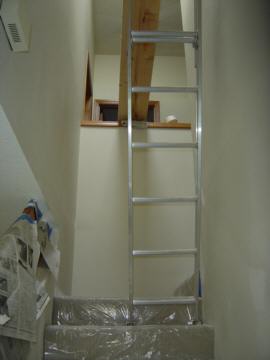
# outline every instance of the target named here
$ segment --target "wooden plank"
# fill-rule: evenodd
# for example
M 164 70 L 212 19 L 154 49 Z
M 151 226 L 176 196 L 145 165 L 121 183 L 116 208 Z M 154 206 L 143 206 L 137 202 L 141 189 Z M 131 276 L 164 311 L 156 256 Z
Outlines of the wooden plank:
M 111 122 L 105 121 L 107 122 L 102 121 L 86 120 L 82 120 L 80 126 L 83 127 L 102 127 L 107 128 L 116 127 L 120 127 L 121 125 L 117 122 Z
M 123 4 L 122 27 L 122 31 L 121 50 L 120 71 L 119 94 L 118 122 L 126 121 L 128 117 L 128 105 L 127 100 L 128 98 L 127 93 L 128 89 L 127 74 L 127 68 L 128 46 L 128 0 L 123 0 Z
M 151 123 L 147 123 L 147 128 L 154 129 L 171 129 L 186 130 L 190 130 L 191 128 L 191 124 L 189 123 L 170 123 L 162 122 L 156 123 L 158 122 L 155 122 Z M 99 127 L 108 128 L 123 127 L 117 122 L 108 122 L 98 121 L 88 120 L 84 120 L 80 123 L 81 127 Z
M 133 65 L 132 82 L 133 86 L 151 86 L 152 75 L 156 44 L 136 44 L 133 49 Z M 133 20 L 133 30 L 138 31 L 152 31 L 158 29 L 159 22 L 160 0 L 149 0 L 137 1 L 135 0 L 133 11 L 134 15 Z M 137 93 L 133 95 L 133 117 L 138 121 L 140 120 L 145 121 L 147 117 L 148 105 L 150 94 L 148 93 Z
M 133 86 L 150 86 L 151 84 L 153 67 L 155 52 L 155 44 L 137 44 L 133 47 L 132 60 L 133 61 L 132 68 L 132 82 Z M 142 31 L 158 30 L 160 6 L 160 0 L 133 0 L 132 19 L 132 30 Z M 128 0 L 123 0 L 123 15 L 122 38 L 121 60 L 120 77 L 119 106 L 119 110 L 118 117 L 119 121 L 127 120 L 127 57 L 128 35 Z M 149 97 L 150 93 L 144 93 L 142 94 L 133 94 L 133 119 L 144 121 L 147 117 Z
M 148 123 L 147 126 L 148 128 L 159 129 L 175 129 L 190 130 L 191 128 L 191 124 L 189 123 L 170 123 L 162 122 L 156 123 L 158 122 L 154 122 L 152 123 Z

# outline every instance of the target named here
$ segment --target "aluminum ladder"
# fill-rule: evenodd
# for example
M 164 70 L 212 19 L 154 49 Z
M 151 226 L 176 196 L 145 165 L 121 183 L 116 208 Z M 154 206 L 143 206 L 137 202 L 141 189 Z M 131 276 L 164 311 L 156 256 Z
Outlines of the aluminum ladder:
M 128 41 L 128 123 L 127 127 L 128 139 L 128 230 L 129 252 L 129 285 L 130 321 L 132 324 L 132 310 L 134 305 L 159 305 L 178 304 L 195 305 L 195 315 L 194 322 L 199 321 L 199 316 L 198 305 L 199 301 L 200 265 L 200 233 L 201 211 L 201 177 L 202 119 L 202 76 L 201 72 L 202 62 L 201 39 L 201 0 L 194 0 L 194 32 L 172 32 L 150 31 L 132 31 L 132 0 L 129 0 Z M 156 92 L 171 93 L 193 93 L 196 97 L 196 118 L 195 141 L 191 143 L 139 143 L 133 142 L 132 101 L 132 93 L 147 93 Z M 190 148 L 195 150 L 195 192 L 196 196 L 190 197 L 134 197 L 133 192 L 133 150 L 139 148 Z M 133 229 L 134 223 L 134 207 L 137 204 L 160 204 L 163 203 L 194 203 L 196 207 L 195 212 L 195 248 L 191 249 L 161 250 L 134 250 L 134 233 Z M 196 69 L 197 85 L 193 87 L 144 87 L 138 86 L 134 87 L 132 83 L 132 50 L 133 44 L 140 43 L 181 43 L 193 45 L 195 53 L 195 65 Z M 184 256 L 191 255 L 195 257 L 194 262 L 195 292 L 193 296 L 181 297 L 146 299 L 140 299 L 134 298 L 134 258 L 144 256 Z

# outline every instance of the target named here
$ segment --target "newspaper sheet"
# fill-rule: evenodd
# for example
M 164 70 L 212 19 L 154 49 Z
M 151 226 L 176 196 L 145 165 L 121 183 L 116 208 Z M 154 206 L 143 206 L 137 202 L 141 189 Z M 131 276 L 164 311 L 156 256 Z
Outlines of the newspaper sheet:
M 35 279 L 40 253 L 40 245 L 38 241 L 38 236 L 37 223 L 39 219 L 39 215 L 35 202 L 30 202 L 23 212 L 23 213 L 0 239 L 0 317 L 2 321 L 0 328 L 0 335 L 30 341 L 36 341 L 36 296 Z

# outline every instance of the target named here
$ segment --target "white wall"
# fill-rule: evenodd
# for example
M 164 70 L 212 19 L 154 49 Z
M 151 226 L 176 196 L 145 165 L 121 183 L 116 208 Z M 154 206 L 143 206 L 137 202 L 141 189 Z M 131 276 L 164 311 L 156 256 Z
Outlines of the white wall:
M 127 194 L 127 134 L 125 128 L 81 128 L 76 232 L 72 294 L 77 296 L 104 297 L 115 297 L 126 298 L 128 294 L 128 261 Z M 134 157 L 134 193 L 139 196 L 177 196 L 194 194 L 194 167 L 192 150 L 159 150 L 137 151 Z M 141 206 L 135 208 L 135 249 L 160 249 L 189 248 L 194 246 L 193 222 L 194 218 L 194 205 L 164 205 L 160 206 Z M 191 258 L 170 260 L 172 259 L 136 260 L 135 266 L 136 288 L 136 296 L 173 296 L 181 283 L 191 275 L 193 270 L 193 262 Z M 148 129 L 135 132 L 135 140 L 148 141 L 191 141 L 191 131 L 179 130 L 162 130 Z
M 38 0 L 29 0 L 29 14 L 32 25 L 32 36 L 30 53 L 12 53 L 2 27 L 0 34 L 0 101 L 5 111 L 39 185 L 60 228 L 60 246 L 62 254 L 60 277 L 60 287 L 63 292 L 69 292 L 71 283 L 76 194 L 79 134 L 79 124 L 82 116 L 87 52 L 89 47 L 90 4 L 88 0 L 73 1 L 69 0 L 46 1 Z M 6 192 L 5 188 L 1 188 L 0 192 Z M 1 207 L 5 207 L 7 203 L 1 203 Z
M 1 171 L 0 182 L 0 205 L 0 236 L 6 231 L 21 213 L 24 208 L 30 199 L 35 199 L 39 200 L 43 199 L 43 195 L 28 163 L 24 155 L 15 135 L 5 114 L 0 104 L 0 167 Z
M 269 159 L 270 147 L 270 129 L 269 110 L 270 88 L 269 64 L 270 64 L 269 28 L 270 6 L 268 0 L 214 0 L 203 1 L 204 91 L 205 126 L 204 185 L 205 199 L 203 229 L 205 319 L 215 326 L 216 348 L 216 360 L 268 360 L 270 356 L 270 314 L 269 310 L 270 298 L 270 243 L 269 239 L 270 229 L 270 163 Z
M 89 5 L 88 24 L 87 24 L 89 27 L 88 31 L 89 41 L 89 51 L 90 65 L 91 77 L 93 80 L 94 74 L 95 54 L 95 46 L 94 27 L 94 9 L 93 0 L 89 0 Z M 86 36 L 88 35 L 86 34 L 85 34 Z
M 95 66 L 93 88 L 94 98 L 99 99 L 103 99 L 118 100 L 119 96 L 119 83 L 120 61 L 120 56 L 116 55 L 96 55 L 95 60 Z M 155 56 L 152 81 L 152 86 L 186 86 L 187 81 L 186 76 L 185 57 L 165 56 Z M 194 118 L 192 108 L 195 104 L 193 95 L 187 94 L 172 94 L 161 93 L 157 94 L 151 94 L 150 100 L 160 100 L 161 121 L 164 121 L 167 115 L 175 115 L 180 122 L 193 122 Z

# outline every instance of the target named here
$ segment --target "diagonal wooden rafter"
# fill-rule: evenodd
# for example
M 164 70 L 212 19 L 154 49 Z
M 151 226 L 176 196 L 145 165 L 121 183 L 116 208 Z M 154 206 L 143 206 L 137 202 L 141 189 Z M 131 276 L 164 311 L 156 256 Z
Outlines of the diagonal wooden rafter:
M 151 86 L 153 68 L 155 52 L 155 44 L 145 43 L 147 44 L 137 44 L 133 47 L 132 60 L 132 86 Z M 158 29 L 160 8 L 160 0 L 133 0 L 132 17 L 132 30 L 139 31 L 153 31 Z M 128 0 L 123 0 L 123 13 L 122 34 L 121 57 L 120 73 L 119 96 L 119 102 L 118 121 L 127 121 L 127 59 L 128 37 Z M 141 94 L 137 93 L 133 95 L 133 120 L 141 121 L 145 121 L 147 117 L 149 99 L 150 93 L 145 93 Z

